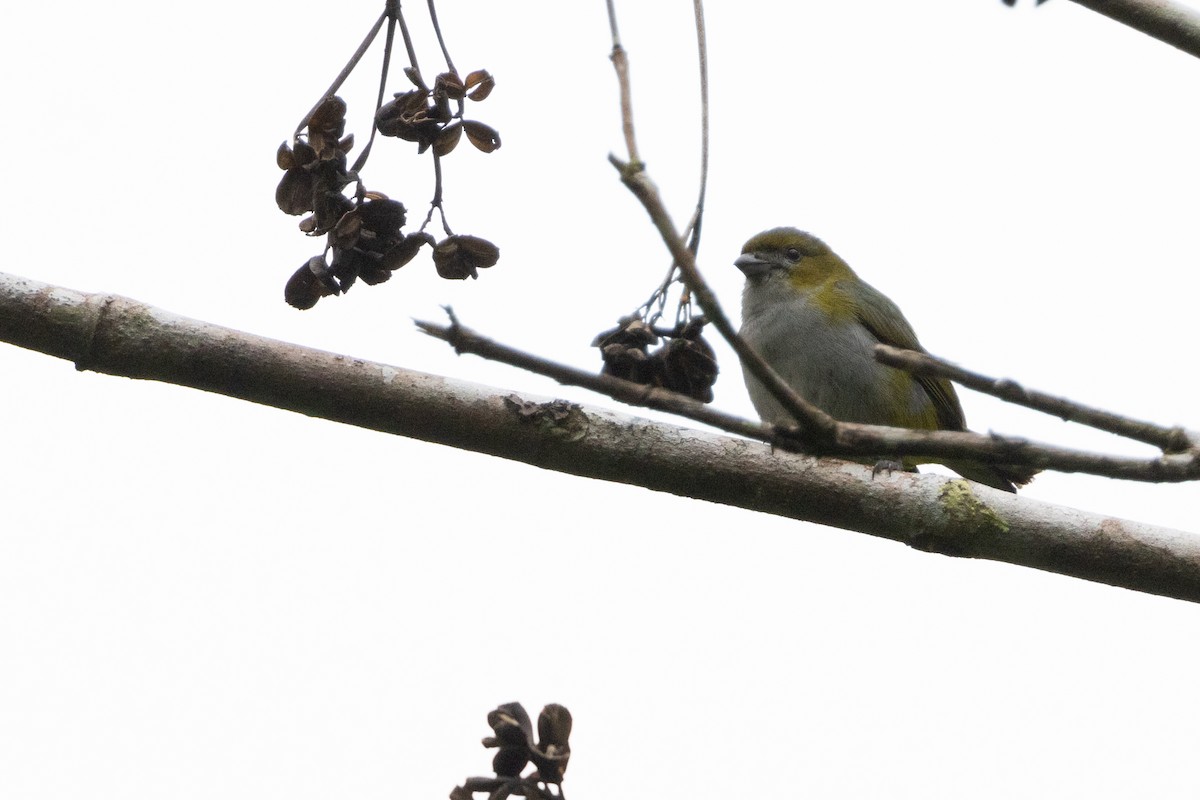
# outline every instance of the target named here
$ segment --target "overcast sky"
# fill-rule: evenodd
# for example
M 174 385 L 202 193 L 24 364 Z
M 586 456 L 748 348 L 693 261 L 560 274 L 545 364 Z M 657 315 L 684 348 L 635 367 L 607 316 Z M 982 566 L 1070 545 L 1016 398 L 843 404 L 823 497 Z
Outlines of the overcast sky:
M 75 372 L 69 363 L 3 345 L 0 559 L 0 796 L 7 798 L 433 798 L 490 767 L 485 712 L 500 702 L 565 703 L 577 720 L 566 790 L 573 800 L 624 797 L 1053 798 L 1195 797 L 1200 720 L 1200 608 L 1005 565 L 932 556 L 865 536 L 553 473 L 155 383 Z M 439 12 L 459 69 L 489 68 L 498 86 L 476 114 L 500 130 L 504 147 L 488 157 L 462 146 L 446 160 L 446 206 L 453 229 L 494 239 L 502 260 L 477 281 L 442 282 L 423 257 L 378 287 L 358 287 L 303 314 L 282 303 L 284 280 L 320 247 L 274 207 L 275 151 L 344 63 L 378 13 L 378 3 L 17 3 L 0 15 L 0 80 L 4 97 L 6 271 L 86 291 L 107 291 L 253 333 L 528 393 L 611 407 L 610 401 L 450 351 L 412 328 L 451 303 L 464 322 L 494 337 L 585 368 L 599 366 L 591 338 L 646 299 L 668 264 L 655 234 L 604 158 L 622 147 L 603 2 L 441 2 Z M 743 277 L 731 264 L 745 239 L 767 226 L 796 225 L 818 234 L 904 310 L 929 350 L 978 369 L 1157 422 L 1200 427 L 1196 363 L 1199 61 L 1065 0 L 1008 9 L 998 0 L 748 2 L 709 5 L 713 169 L 700 265 L 733 313 Z M 694 40 L 688 3 L 617 2 L 632 69 L 641 152 L 681 224 L 695 199 L 698 143 Z M 1051 473 L 1024 491 L 1031 498 L 1199 532 L 1200 487 L 1139 485 Z M 964 391 L 972 427 L 1133 454 L 1145 450 Z M 365 180 L 423 215 L 432 188 L 428 161 L 391 139 L 377 143 Z M 365 142 L 379 59 L 374 50 L 346 90 L 351 127 Z M 752 416 L 734 357 L 722 346 L 716 404 Z M 406 3 L 426 74 L 440 69 L 422 3 Z

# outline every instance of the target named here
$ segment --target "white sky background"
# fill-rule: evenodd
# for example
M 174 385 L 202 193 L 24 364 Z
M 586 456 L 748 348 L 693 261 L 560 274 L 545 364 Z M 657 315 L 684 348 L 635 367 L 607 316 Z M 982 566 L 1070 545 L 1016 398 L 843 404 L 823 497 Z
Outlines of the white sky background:
M 440 798 L 465 777 L 488 772 L 484 714 L 498 702 L 566 703 L 577 719 L 566 789 L 571 797 L 1195 797 L 1200 721 L 1200 608 L 1000 564 L 928 556 L 885 541 L 430 446 L 175 387 L 75 372 L 68 363 L 4 345 L 0 484 L 0 796 L 7 798 Z M 585 367 L 599 366 L 590 338 L 647 297 L 668 265 L 660 243 L 604 158 L 622 147 L 603 3 L 443 1 L 438 8 L 459 70 L 488 67 L 499 85 L 476 115 L 501 130 L 503 149 L 486 158 L 463 145 L 446 161 L 447 209 L 454 229 L 495 239 L 502 262 L 473 283 L 441 282 L 423 257 L 384 283 L 297 313 L 282 302 L 283 281 L 319 247 L 274 207 L 275 151 L 360 41 L 380 4 L 213 2 L 185 7 L 155 3 L 18 3 L 0 14 L 0 80 L 4 93 L 6 271 L 87 291 L 114 291 L 173 311 L 281 339 L 517 390 L 609 406 L 606 400 L 450 351 L 411 327 L 451 303 L 465 322 L 494 337 Z M 769 225 L 795 224 L 819 234 L 902 307 L 931 351 L 985 371 L 1155 421 L 1198 426 L 1196 350 L 1200 62 L 1065 0 L 1008 10 L 997 0 L 710 3 L 713 162 L 701 265 L 734 314 L 742 277 L 731 263 L 746 238 Z M 619 2 L 643 153 L 681 225 L 694 199 L 698 143 L 693 34 L 688 3 Z M 1033 498 L 1200 532 L 1197 486 L 1140 486 L 1086 477 L 1043 475 L 1025 493 Z M 1133 453 L 1141 450 L 965 392 L 972 426 Z M 377 143 L 365 179 L 422 215 L 431 190 L 428 161 L 387 139 Z M 347 90 L 351 125 L 365 142 L 378 50 Z M 717 404 L 753 415 L 732 355 L 721 346 Z M 439 70 L 421 3 L 407 4 L 427 74 Z

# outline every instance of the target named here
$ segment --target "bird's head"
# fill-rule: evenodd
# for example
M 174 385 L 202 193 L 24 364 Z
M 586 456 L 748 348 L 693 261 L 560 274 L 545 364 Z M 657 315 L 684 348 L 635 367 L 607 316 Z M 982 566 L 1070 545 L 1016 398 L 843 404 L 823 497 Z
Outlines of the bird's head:
M 805 289 L 843 278 L 852 278 L 854 274 L 846 263 L 823 242 L 815 236 L 791 227 L 780 227 L 761 232 L 747 241 L 734 263 L 746 276 L 749 285 L 783 277 L 796 289 Z

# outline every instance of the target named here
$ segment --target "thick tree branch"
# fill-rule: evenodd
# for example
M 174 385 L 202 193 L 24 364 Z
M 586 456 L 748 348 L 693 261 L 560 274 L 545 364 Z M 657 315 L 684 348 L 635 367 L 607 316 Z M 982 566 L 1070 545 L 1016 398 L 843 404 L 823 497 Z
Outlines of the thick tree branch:
M 1196 57 L 1200 57 L 1200 13 L 1169 0 L 1073 0 L 1074 2 L 1178 48 Z
M 761 444 L 557 401 L 533 400 L 495 389 L 289 344 L 174 315 L 118 296 L 87 294 L 0 274 L 0 340 L 76 362 L 77 368 L 128 377 L 165 381 L 361 427 L 494 455 L 565 473 L 618 482 L 867 533 L 948 555 L 996 560 L 1200 603 L 1200 536 L 1059 507 L 956 480 L 902 473 L 875 477 L 862 465 L 774 451 Z

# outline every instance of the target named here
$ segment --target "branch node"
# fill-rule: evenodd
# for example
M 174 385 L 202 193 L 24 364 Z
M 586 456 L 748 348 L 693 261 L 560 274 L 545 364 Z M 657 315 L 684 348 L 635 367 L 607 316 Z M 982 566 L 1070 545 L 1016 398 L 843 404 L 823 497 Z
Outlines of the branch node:
M 996 394 L 999 398 L 1013 402 L 1018 402 L 1027 401 L 1029 397 L 1027 390 L 1021 384 L 1014 380 L 1009 378 L 1002 378 L 995 381 L 993 385 Z

